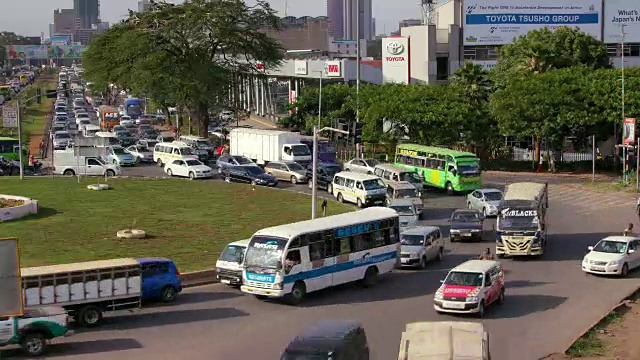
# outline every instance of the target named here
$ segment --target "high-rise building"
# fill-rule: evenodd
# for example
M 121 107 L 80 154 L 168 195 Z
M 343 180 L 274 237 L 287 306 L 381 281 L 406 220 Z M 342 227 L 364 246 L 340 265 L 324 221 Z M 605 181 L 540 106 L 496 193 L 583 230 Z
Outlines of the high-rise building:
M 359 17 L 359 27 L 360 39 L 368 40 L 372 39 L 374 34 L 371 32 L 373 19 L 372 12 L 372 0 L 344 0 L 344 23 L 343 21 L 344 37 L 345 40 L 356 40 L 358 37 L 358 30 L 356 26 Z M 357 14 L 357 7 L 358 5 L 357 1 L 360 1 L 360 15 Z
M 138 12 L 143 12 L 149 9 L 151 5 L 151 2 L 148 0 L 140 0 L 142 1 L 138 1 Z
M 329 36 L 330 36 L 336 39 L 340 39 L 344 38 L 344 6 L 345 0 L 327 0 L 327 16 L 329 20 Z
M 55 9 L 54 12 L 54 28 L 53 35 L 58 34 L 73 34 L 75 27 L 75 14 L 73 9 Z
M 49 26 L 49 38 L 50 38 L 54 35 L 55 31 L 55 27 L 54 23 L 50 23 Z
M 99 25 L 99 0 L 74 0 L 74 6 L 75 18 L 79 19 L 78 24 L 80 29 L 91 29 L 95 25 Z

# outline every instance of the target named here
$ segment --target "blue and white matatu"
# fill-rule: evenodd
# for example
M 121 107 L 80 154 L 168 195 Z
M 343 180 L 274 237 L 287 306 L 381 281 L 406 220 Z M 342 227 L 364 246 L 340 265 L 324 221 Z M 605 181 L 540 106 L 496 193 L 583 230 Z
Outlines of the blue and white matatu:
M 362 280 L 364 286 L 371 286 L 376 283 L 378 275 L 390 272 L 395 267 L 399 265 L 399 219 L 395 210 L 382 207 L 371 207 L 364 210 L 272 227 L 260 230 L 254 234 L 248 246 L 244 262 L 242 291 L 263 298 L 271 297 L 275 298 L 286 297 L 289 302 L 296 304 L 303 300 L 307 293 L 345 283 Z

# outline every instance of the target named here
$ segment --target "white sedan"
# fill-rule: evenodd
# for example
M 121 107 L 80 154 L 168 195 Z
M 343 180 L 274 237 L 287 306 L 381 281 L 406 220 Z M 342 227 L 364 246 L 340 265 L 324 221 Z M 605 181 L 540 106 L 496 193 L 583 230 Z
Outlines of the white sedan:
M 640 238 L 628 236 L 610 236 L 601 240 L 594 246 L 588 246 L 589 253 L 584 258 L 582 262 L 582 270 L 588 273 L 604 275 L 618 275 L 623 277 L 627 275 L 630 270 L 640 266 Z
M 188 177 L 192 180 L 198 178 L 211 178 L 213 175 L 213 169 L 205 165 L 198 160 L 192 159 L 185 160 L 175 160 L 170 163 L 165 165 L 165 172 L 170 176 L 177 176 Z
M 142 162 L 149 162 L 147 163 L 153 162 L 153 153 L 151 150 L 144 146 L 140 145 L 133 145 L 126 148 L 126 151 L 135 157 L 137 161 Z
M 349 161 L 344 164 L 344 171 L 351 171 L 363 173 L 368 174 L 373 174 L 375 166 L 380 163 L 374 159 L 355 158 Z

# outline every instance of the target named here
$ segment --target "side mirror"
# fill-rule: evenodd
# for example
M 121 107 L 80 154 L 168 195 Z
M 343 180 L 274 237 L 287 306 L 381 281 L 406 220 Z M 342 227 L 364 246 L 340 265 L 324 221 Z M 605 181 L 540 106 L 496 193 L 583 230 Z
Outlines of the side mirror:
M 628 254 L 632 254 L 636 252 L 635 251 L 634 249 L 630 249 L 629 251 L 628 249 Z
M 593 246 L 589 246 L 587 247 L 588 251 L 592 251 L 594 247 Z

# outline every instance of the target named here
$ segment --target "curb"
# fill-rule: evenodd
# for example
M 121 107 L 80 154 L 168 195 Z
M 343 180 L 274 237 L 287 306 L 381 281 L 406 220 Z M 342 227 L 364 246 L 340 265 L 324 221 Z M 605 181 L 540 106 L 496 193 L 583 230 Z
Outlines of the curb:
M 216 269 L 209 269 L 207 270 L 197 271 L 184 273 L 180 275 L 182 283 L 183 288 L 187 288 L 218 283 L 216 275 L 217 274 Z

